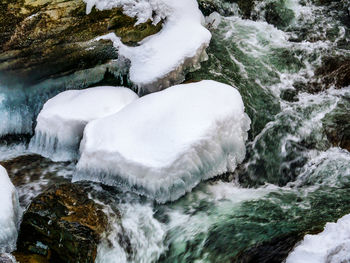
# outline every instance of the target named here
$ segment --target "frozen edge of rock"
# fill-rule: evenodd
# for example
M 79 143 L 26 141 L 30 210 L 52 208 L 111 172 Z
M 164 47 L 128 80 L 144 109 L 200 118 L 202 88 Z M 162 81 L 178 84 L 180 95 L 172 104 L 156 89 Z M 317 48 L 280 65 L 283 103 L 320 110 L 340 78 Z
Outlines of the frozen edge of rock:
M 0 165 L 0 198 L 1 202 L 0 209 L 0 253 L 11 252 L 15 249 L 16 245 L 16 241 L 18 234 L 18 226 L 20 215 L 20 210 L 17 192 L 9 177 L 5 168 Z
M 83 136 L 84 128 L 90 121 L 108 116 L 117 112 L 130 103 L 138 98 L 137 94 L 128 88 L 120 87 L 102 86 L 80 90 L 70 90 L 60 93 L 46 102 L 43 107 L 37 118 L 37 124 L 35 130 L 35 134 L 30 142 L 29 149 L 30 151 L 51 159 L 55 161 L 66 161 L 78 159 L 79 148 L 80 142 Z
M 244 106 L 239 92 L 231 86 L 213 81 L 201 81 L 201 82 L 174 86 L 163 91 L 147 95 L 132 103 L 116 114 L 103 119 L 94 121 L 87 125 L 81 145 L 81 155 L 73 181 L 89 180 L 120 187 L 126 191 L 132 191 L 150 197 L 160 203 L 176 200 L 190 191 L 201 181 L 235 170 L 237 165 L 245 159 L 245 143 L 250 125 L 250 119 L 244 112 Z M 190 110 L 197 111 L 188 117 Z M 145 134 L 152 137 L 143 140 Z M 147 116 L 142 115 L 147 112 Z
M 303 241 L 296 246 L 286 259 L 286 263 L 302 263 L 306 262 L 311 263 L 315 263 L 348 262 L 350 259 L 350 213 L 341 218 L 335 223 L 327 223 L 324 229 L 324 231 L 316 235 L 306 235 Z
M 139 18 L 140 13 L 145 9 L 146 17 L 152 18 L 152 9 L 156 15 L 154 22 L 164 19 L 163 29 L 158 33 L 148 37 L 139 43 L 139 46 L 131 47 L 124 45 L 116 35 L 112 33 L 96 38 L 96 40 L 106 39 L 112 41 L 120 56 L 130 60 L 130 67 L 129 76 L 130 80 L 139 90 L 139 94 L 146 94 L 164 89 L 174 84 L 178 84 L 184 80 L 184 73 L 200 68 L 200 62 L 207 60 L 207 55 L 205 50 L 209 45 L 211 38 L 211 33 L 203 26 L 205 20 L 198 7 L 197 1 L 193 0 L 180 0 L 176 1 L 170 0 L 142 1 L 134 5 L 128 5 L 128 1 L 114 1 L 113 3 L 103 0 L 86 0 L 90 7 L 96 5 L 100 10 L 109 9 L 113 7 L 122 7 L 125 13 Z M 130 11 L 134 9 L 138 11 Z M 141 22 L 145 20 L 144 17 Z

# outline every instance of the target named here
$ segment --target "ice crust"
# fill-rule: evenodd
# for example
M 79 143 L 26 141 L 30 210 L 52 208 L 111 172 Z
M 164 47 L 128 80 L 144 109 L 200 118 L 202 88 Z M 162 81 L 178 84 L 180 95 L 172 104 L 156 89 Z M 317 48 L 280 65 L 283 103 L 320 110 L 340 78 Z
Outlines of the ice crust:
M 121 87 L 115 87 L 106 86 L 102 87 L 98 87 L 81 90 L 69 90 L 61 93 L 46 102 L 38 116 L 35 130 L 35 134 L 30 143 L 29 150 L 57 161 L 64 161 L 76 159 L 78 154 L 79 146 L 83 133 L 85 127 L 87 123 L 95 119 L 102 118 L 117 112 L 130 103 L 138 98 L 137 94 L 129 89 Z
M 158 23 L 160 19 L 164 20 L 163 27 L 160 32 L 141 41 L 139 46 L 133 47 L 124 45 L 117 36 L 113 33 L 103 36 L 97 39 L 110 39 L 119 51 L 119 55 L 130 60 L 131 64 L 130 69 L 129 76 L 134 85 L 140 89 L 140 93 L 148 93 L 161 90 L 182 81 L 184 72 L 189 71 L 195 68 L 199 67 L 199 63 L 207 58 L 205 50 L 208 46 L 211 38 L 211 33 L 202 25 L 204 18 L 198 7 L 197 0 L 143 0 L 139 1 L 121 0 L 107 1 L 109 0 L 85 0 L 87 3 L 87 12 L 89 12 L 94 4 L 99 10 L 109 9 L 115 7 L 122 7 L 125 13 L 138 18 L 138 22 L 144 22 L 148 19 L 152 19 L 154 23 Z
M 162 91 L 147 95 L 135 101 L 116 114 L 90 122 L 85 128 L 84 137 L 81 143 L 81 156 L 77 166 L 77 171 L 73 178 L 74 181 L 83 180 L 99 181 L 109 185 L 116 185 L 150 197 L 161 203 L 171 200 L 176 200 L 194 187 L 201 181 L 228 172 L 233 172 L 238 164 L 243 161 L 245 154 L 245 143 L 250 125 L 250 120 L 244 111 L 244 106 L 239 92 L 231 86 L 213 81 L 208 80 L 195 83 L 174 86 Z
M 294 249 L 287 258 L 286 263 L 302 263 L 306 262 L 311 263 L 329 263 L 350 262 L 350 214 L 345 216 L 340 219 L 335 223 L 327 223 L 325 227 L 324 231 L 319 234 L 315 235 L 306 235 L 303 241 L 297 246 Z
M 0 165 L 0 198 L 1 202 L 0 207 L 0 253 L 7 252 L 11 252 L 15 247 L 17 236 L 18 235 L 17 228 L 19 217 L 20 210 L 18 198 L 16 190 L 8 176 L 5 168 Z

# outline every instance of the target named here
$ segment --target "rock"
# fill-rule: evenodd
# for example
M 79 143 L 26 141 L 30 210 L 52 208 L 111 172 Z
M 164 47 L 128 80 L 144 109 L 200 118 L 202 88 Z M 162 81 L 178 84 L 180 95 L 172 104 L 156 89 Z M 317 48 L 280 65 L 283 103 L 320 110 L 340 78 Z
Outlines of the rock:
M 287 8 L 285 4 L 286 0 L 281 0 L 277 1 L 270 2 L 266 5 L 265 10 L 265 18 L 267 22 L 275 26 L 280 29 L 283 28 L 287 27 L 294 18 L 294 12 L 290 9 Z
M 85 3 L 81 0 L 10 0 L 0 2 L 0 83 L 9 86 L 21 85 L 26 86 L 33 85 L 49 78 L 53 79 L 72 74 L 73 72 L 95 67 L 118 57 L 117 53 L 110 41 L 89 42 L 94 38 L 108 33 L 114 29 L 127 43 L 134 43 L 151 34 L 158 32 L 161 28 L 161 23 L 155 27 L 149 22 L 141 24 L 134 28 L 132 23 L 136 20 L 123 14 L 121 9 L 116 8 L 111 10 L 101 11 L 94 10 L 87 16 L 85 12 Z
M 333 146 L 340 147 L 349 151 L 350 151 L 350 98 L 346 98 L 346 99 L 338 103 L 335 109 L 324 117 L 322 121 L 324 131 L 328 139 Z
M 276 237 L 268 241 L 263 242 L 252 247 L 237 255 L 231 262 L 244 263 L 275 263 L 284 262 L 289 253 L 294 247 L 296 243 L 300 241 L 304 237 L 305 233 L 294 232 L 296 233 L 290 233 Z
M 23 207 L 28 207 L 30 203 L 36 196 L 44 191 L 52 185 L 69 182 L 74 169 L 74 164 L 64 162 L 58 163 L 54 163 L 50 160 L 38 155 L 22 155 L 5 161 L 1 161 L 0 164 L 4 166 L 8 172 L 11 180 L 17 189 L 20 205 Z
M 232 15 L 234 14 L 232 7 L 232 4 L 237 4 L 243 17 L 246 18 L 250 18 L 253 9 L 255 5 L 256 4 L 254 0 L 202 0 L 198 0 L 199 7 L 203 14 L 206 16 L 215 11 L 225 16 Z
M 162 22 L 160 22 L 156 25 L 153 25 L 151 20 L 149 20 L 145 23 L 135 25 L 137 21 L 137 19 L 129 17 L 123 14 L 122 10 L 118 10 L 116 14 L 113 16 L 108 25 L 108 29 L 111 30 L 113 29 L 117 35 L 121 38 L 121 41 L 125 44 L 132 45 L 136 45 L 140 41 L 146 37 L 154 34 L 160 31 L 162 27 Z
M 318 86 L 322 89 L 323 88 L 329 88 L 333 86 L 339 88 L 346 87 L 350 85 L 350 57 L 328 57 L 323 60 L 322 65 L 315 70 L 316 79 L 312 86 Z
M 67 183 L 58 185 L 54 185 L 34 199 L 28 209 L 24 214 L 17 243 L 17 250 L 16 255 L 36 254 L 44 257 L 51 262 L 94 262 L 97 251 L 97 246 L 103 233 L 107 230 L 107 218 L 103 211 L 101 206 L 96 204 L 93 200 L 89 199 L 87 194 L 83 185 Z

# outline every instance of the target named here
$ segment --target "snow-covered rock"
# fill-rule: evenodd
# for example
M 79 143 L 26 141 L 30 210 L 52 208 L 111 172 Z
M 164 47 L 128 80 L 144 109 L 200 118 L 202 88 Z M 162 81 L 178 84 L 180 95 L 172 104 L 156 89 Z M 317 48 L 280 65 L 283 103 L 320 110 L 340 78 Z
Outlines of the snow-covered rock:
M 194 187 L 201 181 L 228 172 L 234 171 L 236 167 L 245 158 L 245 143 L 250 124 L 250 119 L 245 113 L 242 99 L 238 91 L 229 85 L 207 80 L 195 83 L 174 86 L 162 91 L 145 96 L 132 103 L 116 114 L 91 122 L 86 126 L 81 146 L 81 157 L 77 165 L 77 171 L 73 178 L 74 181 L 87 180 L 99 181 L 109 185 L 117 185 L 133 191 L 153 198 L 162 203 L 171 200 L 176 200 Z
M 1 199 L 0 208 L 0 253 L 7 252 L 11 252 L 15 247 L 17 236 L 18 235 L 17 228 L 19 217 L 20 212 L 18 198 L 16 190 L 8 176 L 5 168 L 0 165 L 0 201 Z
M 340 219 L 335 223 L 327 223 L 325 227 L 324 231 L 319 234 L 315 235 L 306 235 L 301 243 L 297 246 L 294 249 L 287 258 L 286 263 L 331 263 L 350 262 L 350 214 L 345 216 Z
M 96 119 L 105 117 L 118 111 L 139 97 L 132 90 L 121 87 L 112 87 L 107 86 L 103 87 L 98 87 L 81 90 L 69 90 L 61 93 L 46 102 L 38 116 L 35 130 L 35 134 L 30 143 L 30 150 L 34 152 L 50 158 L 56 161 L 62 161 L 71 160 L 77 158 L 80 141 L 83 135 L 84 128 L 88 122 Z
M 209 44 L 211 37 L 211 33 L 203 26 L 204 20 L 203 16 L 198 7 L 197 0 L 142 0 L 138 1 L 126 0 L 85 0 L 87 3 L 87 12 L 89 12 L 94 5 L 100 10 L 109 9 L 116 7 L 122 7 L 126 14 L 137 18 L 139 23 L 144 22 L 151 18 L 157 24 L 162 18 L 164 21 L 163 27 L 160 32 L 141 41 L 139 46 L 131 47 L 124 45 L 115 34 L 109 34 L 97 39 L 109 39 L 113 41 L 114 45 L 119 51 L 119 55 L 128 59 L 131 61 L 130 74 L 130 80 L 139 88 L 141 93 L 147 93 L 157 91 L 178 83 L 184 79 L 184 72 L 200 67 L 199 63 L 207 58 L 205 50 Z

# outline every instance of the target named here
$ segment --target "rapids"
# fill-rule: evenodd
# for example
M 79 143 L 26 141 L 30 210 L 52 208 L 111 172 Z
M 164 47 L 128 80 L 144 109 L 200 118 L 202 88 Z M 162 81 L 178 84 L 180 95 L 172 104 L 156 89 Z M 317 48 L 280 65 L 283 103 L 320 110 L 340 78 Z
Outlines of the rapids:
M 186 81 L 211 79 L 237 87 L 243 99 L 247 113 L 252 121 L 247 144 L 247 154 L 245 160 L 234 173 L 202 182 L 179 200 L 163 204 L 157 204 L 151 200 L 116 187 L 108 187 L 95 183 L 90 183 L 95 190 L 90 196 L 101 204 L 109 218 L 110 230 L 99 245 L 96 262 L 263 262 L 283 262 L 294 247 L 307 234 L 316 234 L 322 232 L 327 222 L 333 222 L 350 213 L 350 152 L 333 145 L 325 133 L 324 119 L 335 111 L 339 105 L 350 101 L 350 86 L 338 90 L 334 85 L 326 89 L 317 77 L 317 71 L 327 58 L 350 57 L 350 18 L 347 1 L 334 1 L 327 5 L 311 0 L 282 0 L 278 1 L 258 0 L 249 17 L 240 10 L 238 5 L 226 3 L 220 6 L 220 13 L 211 14 L 207 21 L 213 38 L 207 50 L 208 60 L 201 63 L 201 68 L 186 75 Z M 0 142 L 0 164 L 6 166 L 12 180 L 18 175 L 21 179 L 15 182 L 21 206 L 25 208 L 33 197 L 40 193 L 48 185 L 72 179 L 76 163 L 56 163 L 28 153 L 28 137 L 7 137 Z M 32 134 L 36 116 L 44 102 L 62 90 L 72 88 L 67 84 L 64 89 L 52 85 L 45 94 L 31 95 L 28 90 L 22 93 L 0 86 L 0 134 Z M 127 249 L 120 244 L 120 235 L 126 235 L 130 241 L 131 249 Z M 121 222 L 117 219 L 116 210 L 121 214 Z

